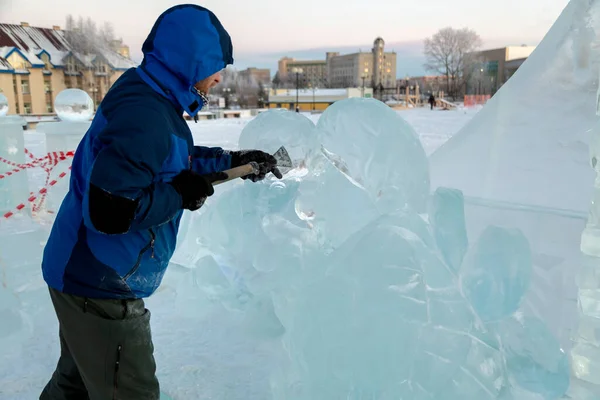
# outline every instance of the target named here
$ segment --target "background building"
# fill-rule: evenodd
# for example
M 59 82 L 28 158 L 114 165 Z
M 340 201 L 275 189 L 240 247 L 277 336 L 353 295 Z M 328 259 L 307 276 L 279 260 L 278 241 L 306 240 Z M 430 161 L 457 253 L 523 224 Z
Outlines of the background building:
M 67 40 L 64 33 L 58 25 L 50 29 L 29 26 L 26 22 L 20 25 L 0 24 L 0 90 L 9 100 L 9 114 L 54 114 L 54 101 L 59 92 L 67 88 L 77 88 L 86 91 L 97 106 L 114 83 L 127 69 L 137 66 L 134 62 L 122 54 L 129 54 L 129 48 L 120 41 L 104 46 L 98 45 L 94 53 L 83 54 L 73 51 L 73 47 Z
M 283 83 L 287 83 L 292 86 L 294 86 L 296 81 L 296 74 L 294 71 L 297 69 L 302 70 L 298 77 L 302 87 L 327 87 L 327 64 L 326 60 L 297 60 L 293 58 L 283 57 L 285 58 L 280 59 L 278 65 L 278 79 Z
M 354 97 L 363 97 L 363 90 L 356 88 L 348 88 L 344 89 L 301 89 L 297 91 L 296 89 L 270 89 L 268 97 L 268 108 L 284 108 L 294 111 L 298 105 L 299 110 L 308 112 L 313 111 L 322 111 L 335 102 L 341 100 Z M 373 93 L 372 89 L 368 88 L 364 90 L 364 97 L 373 97 Z
M 327 57 L 328 69 L 328 78 L 331 88 L 352 87 L 370 87 L 375 88 L 383 86 L 385 88 L 396 88 L 396 64 L 397 56 L 395 52 L 385 52 L 385 43 L 382 38 L 376 38 L 371 53 L 361 52 L 344 55 L 339 55 L 339 53 L 328 53 Z
M 260 83 L 265 86 L 269 87 L 271 83 L 271 76 L 270 69 L 260 69 L 252 67 L 241 71 L 240 70 L 238 74 L 240 78 L 249 84 L 255 83 L 256 84 Z
M 379 37 L 374 42 L 371 52 L 361 52 L 342 55 L 338 52 L 327 52 L 325 60 L 314 60 L 302 61 L 286 57 L 279 59 L 278 80 L 288 87 L 295 87 L 295 78 L 294 69 L 301 69 L 303 73 L 299 74 L 299 87 L 335 88 L 362 87 L 396 89 L 396 70 L 397 56 L 395 52 L 385 52 L 385 41 Z
M 470 54 L 474 61 L 474 70 L 467 86 L 467 94 L 489 94 L 493 95 L 514 73 L 525 60 L 529 57 L 536 47 L 522 45 L 524 46 L 511 46 L 495 49 L 486 50 Z

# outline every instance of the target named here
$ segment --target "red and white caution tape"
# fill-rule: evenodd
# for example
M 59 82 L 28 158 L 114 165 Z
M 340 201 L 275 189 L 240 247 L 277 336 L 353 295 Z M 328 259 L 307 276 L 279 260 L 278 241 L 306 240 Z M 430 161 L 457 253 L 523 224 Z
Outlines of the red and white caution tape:
M 18 164 L 10 161 L 4 158 L 0 157 L 0 162 L 15 167 L 13 170 L 0 174 L 0 179 L 4 179 L 24 170 L 32 168 L 41 168 L 47 173 L 46 181 L 42 189 L 39 190 L 37 194 L 31 193 L 27 201 L 20 204 L 12 211 L 6 213 L 2 216 L 6 219 L 11 217 L 26 207 L 28 203 L 32 203 L 32 212 L 36 212 L 40 210 L 46 198 L 49 188 L 55 185 L 68 174 L 68 171 L 63 172 L 55 179 L 50 182 L 50 177 L 51 173 L 58 163 L 74 156 L 74 151 L 64 152 L 52 152 L 40 158 L 36 158 L 28 149 L 24 151 L 32 161 L 25 164 Z M 67 170 L 71 171 L 71 165 Z M 38 200 L 37 204 L 34 202 Z
M 46 196 L 49 188 L 57 184 L 59 180 L 63 178 L 68 175 L 67 171 L 61 173 L 58 177 L 50 182 L 46 186 L 39 190 L 37 194 L 32 194 L 27 200 L 28 203 L 32 203 L 40 196 Z M 12 211 L 6 213 L 2 216 L 6 219 L 12 217 L 15 213 L 20 211 L 26 207 L 27 203 L 24 202 L 20 204 Z M 71 167 L 67 168 L 70 172 Z
M 0 180 L 30 168 L 36 168 L 38 167 L 44 169 L 44 171 L 48 172 L 59 162 L 67 159 L 74 156 L 74 151 L 69 152 L 55 152 L 49 153 L 45 156 L 40 158 L 34 158 L 32 162 L 24 164 L 18 164 L 10 161 L 4 158 L 0 157 L 0 163 L 2 163 L 15 167 L 13 170 L 0 174 Z M 27 154 L 32 155 L 28 151 Z M 49 164 L 52 167 L 48 167 Z

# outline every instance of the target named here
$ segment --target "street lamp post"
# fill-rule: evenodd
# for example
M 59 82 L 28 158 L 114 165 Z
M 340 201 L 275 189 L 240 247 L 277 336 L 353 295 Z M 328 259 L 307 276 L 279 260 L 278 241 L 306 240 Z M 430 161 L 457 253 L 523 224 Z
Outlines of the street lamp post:
M 299 75 L 304 72 L 303 71 L 302 68 L 293 68 L 292 72 L 295 73 L 296 77 L 296 112 L 299 112 Z
M 364 70 L 364 74 L 361 76 L 362 80 L 362 92 L 361 96 L 364 97 L 365 93 L 365 79 L 367 78 L 368 70 L 369 72 L 368 68 L 365 68 Z
M 223 92 L 225 99 L 225 108 L 227 108 L 229 101 L 229 94 L 231 91 L 231 89 L 227 87 L 225 87 L 224 89 L 223 87 Z
M 482 88 L 481 88 L 483 72 L 484 71 L 482 67 L 480 70 L 479 84 L 479 88 L 478 93 L 480 95 L 482 95 Z

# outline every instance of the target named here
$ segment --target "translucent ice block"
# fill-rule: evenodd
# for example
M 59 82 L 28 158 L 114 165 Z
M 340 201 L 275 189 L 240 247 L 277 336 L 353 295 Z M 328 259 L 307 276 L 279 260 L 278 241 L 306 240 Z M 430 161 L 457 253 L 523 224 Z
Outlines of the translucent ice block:
M 27 200 L 29 196 L 29 189 L 27 172 L 23 170 L 15 172 L 19 165 L 25 164 L 27 158 L 24 152 L 24 135 L 23 128 L 27 123 L 22 117 L 14 116 L 0 116 L 0 209 L 0 216 L 10 211 L 14 211 L 19 204 L 24 203 L 29 207 Z M 7 173 L 13 173 L 9 177 Z
M 437 245 L 444 257 L 446 263 L 456 271 L 459 269 L 468 247 L 468 243 L 465 216 L 464 207 L 464 198 L 462 192 L 456 189 L 442 188 L 437 188 L 432 198 L 429 213 L 429 220 L 432 226 Z
M 37 128 L 37 132 L 45 134 L 46 138 L 46 149 L 47 153 L 64 152 L 75 151 L 87 131 L 92 124 L 87 121 L 77 121 L 73 122 L 67 121 L 61 121 L 59 122 L 47 122 L 38 124 Z M 50 180 L 58 179 L 61 173 L 65 173 L 68 175 L 60 179 L 57 183 L 48 189 L 48 194 L 45 201 L 45 208 L 52 211 L 57 212 L 61 204 L 64 197 L 68 191 L 69 185 L 69 168 L 72 162 L 72 156 L 64 160 L 58 161 L 50 173 Z

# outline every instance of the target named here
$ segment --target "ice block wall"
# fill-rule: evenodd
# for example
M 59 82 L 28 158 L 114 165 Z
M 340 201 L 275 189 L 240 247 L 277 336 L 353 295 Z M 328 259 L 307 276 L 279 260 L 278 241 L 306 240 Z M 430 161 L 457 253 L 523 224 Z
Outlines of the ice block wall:
M 45 134 L 46 150 L 49 154 L 74 151 L 92 123 L 84 121 L 70 121 L 51 122 L 38 123 L 37 132 Z M 69 188 L 69 179 L 66 177 L 59 180 L 49 189 L 45 204 L 47 210 L 57 211 Z M 50 174 L 50 179 L 56 179 L 62 173 L 69 173 L 69 168 L 72 161 L 72 156 L 62 160 L 58 159 Z
M 581 236 L 581 243 L 582 263 L 577 277 L 578 322 L 578 326 L 573 335 L 573 347 L 571 352 L 572 370 L 574 376 L 578 379 L 577 386 L 577 398 L 591 399 L 600 392 L 600 117 L 596 127 L 591 131 L 590 146 L 590 162 L 595 174 L 592 196 L 587 222 Z M 600 108 L 597 107 L 597 115 L 600 116 Z M 600 98 L 596 104 L 600 105 Z
M 22 167 L 26 161 L 26 157 L 24 151 L 24 133 L 23 129 L 27 122 L 22 117 L 16 116 L 0 116 L 0 216 L 15 210 L 17 206 L 28 198 L 29 193 L 28 178 L 27 173 Z

